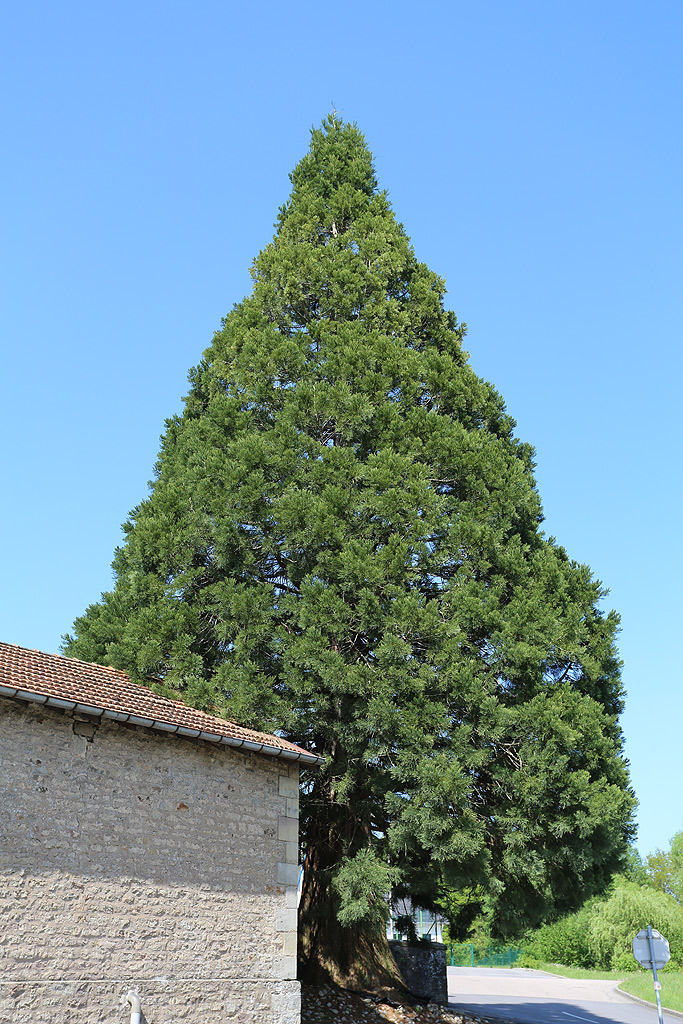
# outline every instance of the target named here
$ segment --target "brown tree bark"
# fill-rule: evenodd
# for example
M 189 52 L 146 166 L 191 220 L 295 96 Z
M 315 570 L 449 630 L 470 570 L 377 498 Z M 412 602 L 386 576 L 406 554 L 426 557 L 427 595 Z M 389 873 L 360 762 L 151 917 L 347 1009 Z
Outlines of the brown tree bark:
M 318 842 L 310 843 L 307 850 L 302 893 L 299 910 L 299 978 L 308 983 L 333 983 L 347 989 L 370 991 L 387 988 L 405 990 L 406 986 L 389 947 L 385 927 L 378 921 L 368 921 L 349 927 L 342 926 L 337 918 L 338 901 L 331 885 L 332 870 L 340 862 L 328 835 L 323 835 L 321 826 Z

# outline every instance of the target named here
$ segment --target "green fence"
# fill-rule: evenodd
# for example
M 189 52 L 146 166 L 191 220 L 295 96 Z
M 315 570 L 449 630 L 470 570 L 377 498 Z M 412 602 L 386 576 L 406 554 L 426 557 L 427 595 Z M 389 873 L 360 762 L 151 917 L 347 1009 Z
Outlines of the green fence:
M 522 951 L 518 948 L 494 946 L 479 947 L 471 943 L 451 944 L 449 948 L 449 962 L 451 966 L 509 967 L 513 965 L 521 955 Z

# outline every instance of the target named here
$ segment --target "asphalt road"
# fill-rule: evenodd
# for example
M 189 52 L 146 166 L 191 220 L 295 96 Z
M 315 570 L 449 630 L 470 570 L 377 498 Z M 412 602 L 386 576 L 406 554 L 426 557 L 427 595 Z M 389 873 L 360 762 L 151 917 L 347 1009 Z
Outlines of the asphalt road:
M 616 981 L 576 980 L 553 976 L 544 972 L 518 968 L 502 969 L 491 968 L 447 967 L 449 1006 L 470 1012 L 476 1016 L 497 1018 L 527 1024 L 658 1024 L 656 1007 L 648 1008 L 632 1002 L 616 989 Z M 664 1024 L 680 1024 L 680 1020 L 664 1012 Z

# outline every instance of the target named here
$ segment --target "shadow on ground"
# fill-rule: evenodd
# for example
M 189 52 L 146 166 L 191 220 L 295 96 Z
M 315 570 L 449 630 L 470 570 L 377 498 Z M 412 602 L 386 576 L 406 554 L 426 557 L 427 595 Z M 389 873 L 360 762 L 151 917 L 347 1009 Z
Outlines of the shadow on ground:
M 559 1001 L 550 999 L 508 1002 L 503 999 L 478 1003 L 471 999 L 461 1001 L 456 998 L 449 1001 L 449 1010 L 465 1019 L 498 1022 L 511 1022 L 515 1024 L 641 1024 L 652 1019 L 652 1024 L 656 1024 L 656 1010 L 653 1006 L 653 1013 L 641 1006 L 627 1001 L 593 1004 L 600 1007 L 598 1011 L 569 1001 Z M 674 1024 L 673 1018 L 668 1019 Z

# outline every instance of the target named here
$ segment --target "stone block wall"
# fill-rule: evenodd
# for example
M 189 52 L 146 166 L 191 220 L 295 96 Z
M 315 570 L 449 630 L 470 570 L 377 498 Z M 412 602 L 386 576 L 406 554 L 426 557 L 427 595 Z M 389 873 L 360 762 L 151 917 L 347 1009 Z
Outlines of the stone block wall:
M 390 940 L 389 945 L 406 984 L 409 990 L 417 996 L 444 1005 L 448 1003 L 446 946 L 440 943 L 432 942 L 413 947 L 404 941 Z
M 127 990 L 138 992 L 146 1024 L 220 1024 L 299 1024 L 299 986 L 296 980 L 296 918 L 298 766 L 288 762 L 103 720 L 94 720 L 0 697 L 0 1019 L 20 1024 L 53 1024 L 57 1021 L 108 1024 L 130 1020 Z

